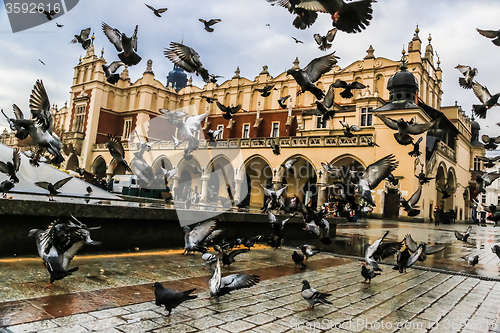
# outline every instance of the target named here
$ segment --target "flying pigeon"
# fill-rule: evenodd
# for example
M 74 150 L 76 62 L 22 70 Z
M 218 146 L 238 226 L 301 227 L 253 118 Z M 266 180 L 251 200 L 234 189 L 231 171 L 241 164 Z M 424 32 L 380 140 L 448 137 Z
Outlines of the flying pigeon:
M 24 140 L 29 136 L 29 132 L 28 128 L 33 124 L 33 120 L 25 120 L 23 113 L 19 107 L 15 104 L 13 104 L 13 112 L 16 118 L 9 118 L 4 112 L 1 108 L 1 112 L 7 120 L 9 124 L 10 129 L 15 132 L 15 136 L 20 140 Z
M 204 244 L 212 236 L 215 231 L 216 223 L 213 219 L 205 222 L 200 223 L 192 229 L 188 226 L 183 227 L 185 234 L 184 238 L 185 242 L 185 250 L 183 254 L 188 254 L 196 251 L 206 253 L 207 250 Z
M 375 271 L 382 271 L 377 262 L 377 261 L 382 260 L 394 254 L 402 247 L 403 243 L 401 242 L 383 242 L 389 231 L 386 231 L 383 237 L 375 241 L 372 245 L 368 244 L 365 244 L 365 262 L 371 266 Z
M 296 158 L 290 158 L 280 165 L 282 167 L 287 171 L 292 174 L 293 174 L 293 171 L 292 166 L 299 160 Z
M 321 122 L 323 127 L 326 127 L 327 121 L 331 119 L 335 116 L 336 112 L 336 111 L 327 107 L 325 101 L 327 100 L 328 92 L 325 97 L 323 102 L 317 101 L 315 101 L 316 107 L 315 109 L 310 109 L 303 111 L 302 115 L 305 116 L 310 115 L 314 115 L 321 116 Z
M 53 196 L 57 195 L 61 192 L 57 191 L 74 177 L 68 177 L 60 180 L 53 184 L 49 182 L 43 181 L 35 182 L 35 185 L 49 191 L 49 200 L 54 201 Z
M 114 159 L 117 164 L 119 165 L 121 164 L 127 171 L 132 172 L 132 170 L 125 159 L 125 151 L 121 143 L 116 137 L 112 136 L 108 136 L 108 139 L 106 143 L 106 147 L 107 147 L 111 155 Z
M 272 90 L 277 90 L 275 87 L 274 83 L 273 85 L 267 85 L 262 88 L 255 88 L 256 91 L 260 92 L 262 97 L 267 97 L 271 95 Z
M 344 130 L 344 136 L 350 138 L 355 136 L 355 134 L 351 132 L 356 132 L 361 131 L 361 128 L 355 125 L 350 125 L 344 121 L 339 121 L 342 126 Z
M 41 13 L 45 15 L 48 20 L 52 20 L 53 19 L 52 16 L 57 15 L 55 14 L 59 13 L 54 10 L 48 11 L 41 8 L 38 8 L 38 11 Z M 42 5 L 43 7 L 43 4 Z
M 155 303 L 158 307 L 164 305 L 166 311 L 168 311 L 167 317 L 169 316 L 172 310 L 185 301 L 197 298 L 197 295 L 189 295 L 196 290 L 196 288 L 188 290 L 181 292 L 168 288 L 164 288 L 160 282 L 155 282 L 153 286 L 155 289 Z
M 229 120 L 233 118 L 233 115 L 241 109 L 241 105 L 238 105 L 234 107 L 229 106 L 225 106 L 219 102 L 217 101 L 216 103 L 219 108 L 223 113 L 223 118 Z
M 292 36 L 291 38 L 296 42 L 294 43 L 299 43 L 303 44 L 303 41 L 300 40 Z
M 19 152 L 17 149 L 13 149 L 13 154 L 12 161 L 13 162 L 9 161 L 6 162 L 0 161 L 0 172 L 7 174 L 14 183 L 19 183 L 19 180 L 16 174 L 19 170 L 20 165 L 21 161 L 21 157 Z
M 495 150 L 500 142 L 500 135 L 496 137 L 491 137 L 485 134 L 486 135 L 482 135 L 481 138 L 484 143 L 484 148 L 488 150 Z
M 294 261 L 295 265 L 295 267 L 300 266 L 303 268 L 305 268 L 307 267 L 304 262 L 304 258 L 305 258 L 303 254 L 300 254 L 296 252 L 298 251 L 294 251 L 292 255 L 292 260 Z
M 399 120 L 395 120 L 384 115 L 379 113 L 373 113 L 383 121 L 385 125 L 394 130 L 397 130 L 398 132 L 393 134 L 397 142 L 402 145 L 408 145 L 413 143 L 413 138 L 409 135 L 416 135 L 421 134 L 425 132 L 436 124 L 438 120 L 434 120 L 429 122 L 420 124 L 416 124 L 413 119 L 409 122 L 401 118 Z
M 219 78 L 223 78 L 223 76 L 216 75 L 214 74 L 210 74 L 209 77 L 209 82 L 216 84 L 217 83 L 217 79 Z
M 291 96 L 289 95 L 285 95 L 287 96 L 284 96 L 278 99 L 278 103 L 279 105 L 282 109 L 286 109 L 287 108 L 287 104 L 285 104 L 286 100 Z
M 409 217 L 417 216 L 420 212 L 416 205 L 420 198 L 422 191 L 422 185 L 419 185 L 418 189 L 415 192 L 410 198 L 409 200 L 404 199 L 401 195 L 400 200 L 400 202 L 404 209 L 407 213 Z
M 181 141 L 177 138 L 174 136 L 172 136 L 174 145 L 174 151 L 181 143 Z
M 479 261 L 479 255 L 474 255 L 476 256 L 466 256 L 460 257 L 463 259 L 468 263 L 469 267 L 474 267 Z
M 168 59 L 178 66 L 190 73 L 196 73 L 196 75 L 201 75 L 204 82 L 208 83 L 210 78 L 208 70 L 204 68 L 201 62 L 199 54 L 192 48 L 180 43 L 172 42 L 170 44 L 170 49 L 165 49 L 164 54 Z
M 401 274 L 402 273 L 406 272 L 406 269 L 410 267 L 415 263 L 422 253 L 423 249 L 423 247 L 418 245 L 418 249 L 412 254 L 410 254 L 410 252 L 407 247 L 402 251 L 398 251 L 397 254 L 397 263 L 393 268 L 394 270 L 398 270 Z
M 477 116 L 482 119 L 486 118 L 487 109 L 488 110 L 495 106 L 499 106 L 500 104 L 497 103 L 500 96 L 500 93 L 498 93 L 491 95 L 487 88 L 483 86 L 476 81 L 474 81 L 472 87 L 474 93 L 479 100 L 483 104 L 478 104 L 472 105 L 472 109 L 474 113 Z
M 297 15 L 293 22 L 295 28 L 303 30 L 311 26 L 316 21 L 318 14 L 313 10 L 309 10 L 296 7 L 300 4 L 300 0 L 266 0 L 273 6 L 277 4 L 288 9 L 291 14 L 295 14 Z
M 104 33 L 110 42 L 114 45 L 116 49 L 119 53 L 118 56 L 122 62 L 126 65 L 130 66 L 138 64 L 142 59 L 137 53 L 137 39 L 138 25 L 136 25 L 133 35 L 131 37 L 127 37 L 125 33 L 121 33 L 118 29 L 110 27 L 110 26 L 103 22 L 102 23 L 102 29 Z
M 270 141 L 270 144 L 274 155 L 280 155 L 280 147 L 279 143 L 277 139 L 275 139 Z
M 490 186 L 494 181 L 500 177 L 500 173 L 496 172 L 488 172 L 490 173 L 485 173 L 480 176 L 476 176 L 476 182 L 478 186 L 478 191 L 481 193 L 486 193 L 486 191 L 485 187 Z
M 302 291 L 301 293 L 303 298 L 309 303 L 310 307 L 308 307 L 308 310 L 312 310 L 316 304 L 329 304 L 331 305 L 332 303 L 326 299 L 328 297 L 332 295 L 330 294 L 319 292 L 316 289 L 312 288 L 307 280 L 303 280 L 302 283 L 303 284 Z
M 331 48 L 332 44 L 331 43 L 334 39 L 336 35 L 338 29 L 337 28 L 333 28 L 327 32 L 326 36 L 322 36 L 318 33 L 317 33 L 313 35 L 314 39 L 319 46 L 318 48 L 323 51 L 327 51 L 326 50 Z
M 322 99 L 324 95 L 323 91 L 314 85 L 315 82 L 319 80 L 322 75 L 331 70 L 336 63 L 339 57 L 335 56 L 335 52 L 318 58 L 313 59 L 304 69 L 296 68 L 292 68 L 287 71 L 287 74 L 292 76 L 300 87 L 300 89 L 297 93 L 297 95 L 303 92 L 308 91 L 315 95 L 316 99 Z
M 203 98 L 209 103 L 211 104 L 212 103 L 215 101 L 217 101 L 217 99 L 215 98 L 210 97 L 206 96 L 200 96 Z
M 348 83 L 342 80 L 336 80 L 333 84 L 334 89 L 335 88 L 343 88 L 344 90 L 340 93 L 341 97 L 348 99 L 353 97 L 351 90 L 358 89 L 363 89 L 367 87 L 363 84 L 359 82 L 355 81 L 351 83 Z
M 185 151 L 185 155 L 188 155 L 199 147 L 199 140 L 192 134 L 201 130 L 201 122 L 205 120 L 205 119 L 209 114 L 209 112 L 203 114 L 197 115 L 193 115 L 189 117 L 184 121 L 176 119 L 172 122 L 178 129 L 178 133 L 180 133 L 184 139 L 184 140 L 188 141 L 188 145 Z
M 423 172 L 423 168 L 422 168 L 420 173 L 417 175 L 414 176 L 419 180 L 420 185 L 422 185 L 431 182 L 429 181 L 435 178 L 433 177 L 427 177 L 425 173 Z
M 467 242 L 468 239 L 472 230 L 472 226 L 469 226 L 466 230 L 465 234 L 464 232 L 463 234 L 456 230 L 455 231 L 454 233 L 458 241 L 459 240 L 465 242 Z
M 492 43 L 496 45 L 496 46 L 500 46 L 500 30 L 497 31 L 493 30 L 485 30 L 477 29 L 477 31 L 483 36 L 492 39 Z
M 365 262 L 362 262 L 362 266 L 361 273 L 362 277 L 365 278 L 364 282 L 362 283 L 366 283 L 370 284 L 372 279 L 377 276 L 382 274 L 380 273 L 375 272 L 373 268 L 368 269 Z
M 41 64 L 46 65 L 41 59 L 38 59 Z
M 475 76 L 476 76 L 478 72 L 477 68 L 471 68 L 470 66 L 462 65 L 457 65 L 455 68 L 457 69 L 463 74 L 464 78 L 459 78 L 459 84 L 462 88 L 467 89 L 472 89 L 473 85 L 473 80 Z
M 414 142 L 410 143 L 413 145 L 413 150 L 408 153 L 409 156 L 413 157 L 417 157 L 421 155 L 422 154 L 419 149 L 419 146 L 423 139 L 422 135 L 417 141 L 418 142 L 412 143 Z
M 249 249 L 236 249 L 238 250 L 234 250 L 229 253 L 223 252 L 225 251 L 220 250 L 221 258 L 222 264 L 223 262 L 223 268 L 224 266 L 228 266 L 228 267 L 233 263 L 235 262 L 235 257 L 240 254 L 245 253 L 249 251 Z
M 424 242 L 420 242 L 420 244 L 417 244 L 413 239 L 410 234 L 407 234 L 403 240 L 405 244 L 407 249 L 412 253 L 414 253 L 418 251 L 419 247 L 423 248 L 421 253 L 417 259 L 420 261 L 424 261 L 425 260 L 427 255 L 431 255 L 441 251 L 446 247 L 444 246 L 431 246 L 427 244 Z
M 484 165 L 485 168 L 492 168 L 494 167 L 496 162 L 500 160 L 500 156 L 498 156 L 491 158 L 484 156 L 486 157 L 480 156 L 479 156 L 476 158 L 485 162 Z
M 223 129 L 219 129 L 214 131 L 214 130 L 209 129 L 208 131 L 207 129 L 207 137 L 208 135 L 210 145 L 214 147 L 216 146 L 216 140 L 223 131 Z
M 278 205 L 278 201 L 280 197 L 287 187 L 287 185 L 276 191 L 271 190 L 266 188 L 261 184 L 264 190 L 265 195 L 269 197 L 268 198 L 267 200 L 264 204 L 264 210 L 266 211 L 272 209 Z M 270 220 L 272 219 L 270 216 Z
M 394 155 L 390 154 L 369 165 L 363 173 L 358 182 L 358 193 L 372 206 L 376 206 L 372 198 L 371 194 L 371 190 L 377 187 L 380 182 L 384 179 L 393 171 L 398 167 L 399 161 L 396 161 Z
M 282 220 L 283 221 L 279 221 L 274 214 L 270 211 L 268 211 L 268 219 L 271 224 L 273 228 L 273 231 L 275 235 L 282 235 L 282 232 L 284 228 L 285 223 L 289 221 L 293 216 Z M 280 192 L 280 196 L 281 194 L 283 192 Z M 264 189 L 268 191 L 270 190 Z M 281 189 L 284 190 L 284 189 L 285 188 Z
M 207 21 L 203 19 L 200 19 L 198 20 L 204 24 L 204 29 L 208 32 L 213 32 L 214 30 L 211 26 L 219 22 L 221 22 L 221 19 L 211 19 Z
M 74 35 L 74 37 L 71 41 L 71 43 L 76 44 L 74 43 L 79 43 L 82 45 L 83 49 L 87 50 L 91 43 L 91 39 L 89 37 L 91 29 L 92 28 L 85 28 L 87 29 L 82 29 L 79 35 Z
M 60 28 L 61 28 L 65 25 L 60 24 L 56 22 L 56 26 Z
M 305 244 L 301 246 L 300 247 L 301 251 L 305 256 L 307 261 L 308 260 L 310 256 L 311 257 L 319 253 L 320 251 L 311 245 Z
M 209 281 L 210 292 L 211 298 L 217 298 L 224 295 L 229 294 L 233 291 L 244 288 L 248 288 L 253 286 L 260 282 L 260 277 L 256 275 L 245 274 L 243 273 L 234 274 L 223 277 L 221 277 L 221 271 L 220 262 L 221 261 L 217 260 L 216 266 L 211 278 Z
M 146 6 L 148 8 L 153 11 L 153 12 L 157 17 L 161 17 L 161 15 L 160 14 L 165 12 L 169 9 L 167 8 L 160 8 L 156 9 L 153 7 L 145 3 L 144 3 Z
M 118 68 L 125 65 L 122 61 L 114 61 L 110 64 L 106 66 L 103 63 L 102 68 L 106 77 L 106 81 L 110 83 L 111 84 L 116 84 L 120 78 L 120 74 L 116 73 L 115 73 Z

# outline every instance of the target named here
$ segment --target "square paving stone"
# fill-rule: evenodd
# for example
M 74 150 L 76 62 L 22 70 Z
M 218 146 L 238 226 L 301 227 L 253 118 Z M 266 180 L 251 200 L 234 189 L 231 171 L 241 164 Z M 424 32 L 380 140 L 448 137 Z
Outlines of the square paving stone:
M 102 310 L 90 312 L 88 314 L 99 319 L 101 319 L 115 316 L 120 315 L 129 314 L 130 312 L 120 307 L 115 307 L 117 308 L 113 308 Z
M 78 333 L 89 332 L 89 330 L 78 324 L 70 324 L 72 325 L 67 325 L 55 328 L 49 328 L 51 329 L 37 331 L 37 333 L 67 333 L 69 332 L 74 333 Z
M 50 320 L 45 320 L 36 322 L 29 323 L 16 325 L 8 327 L 6 328 L 10 331 L 15 333 L 34 332 L 47 329 L 58 327 L 58 325 L 54 323 Z
M 205 317 L 207 318 L 202 318 L 195 320 L 189 322 L 189 325 L 199 329 L 205 329 L 207 328 L 224 324 L 224 321 L 211 317 Z
M 127 323 L 126 321 L 120 318 L 116 317 L 112 317 L 108 318 L 100 319 L 88 322 L 82 323 L 80 324 L 90 330 L 103 330 Z
M 151 332 L 156 333 L 182 333 L 195 332 L 199 330 L 185 324 L 178 324 L 154 330 Z
M 243 331 L 248 330 L 256 326 L 256 325 L 243 320 L 238 320 L 236 321 L 230 322 L 223 325 L 219 326 L 219 328 L 226 330 L 230 332 L 239 332 Z
M 246 317 L 245 320 L 257 325 L 261 325 L 272 321 L 273 320 L 277 318 L 273 316 L 268 314 L 262 313 L 261 313 L 248 317 Z
M 117 326 L 116 328 L 126 333 L 142 333 L 147 331 L 150 330 L 161 327 L 161 325 L 157 323 L 150 320 L 146 320 L 144 321 L 136 322 L 134 323 Z

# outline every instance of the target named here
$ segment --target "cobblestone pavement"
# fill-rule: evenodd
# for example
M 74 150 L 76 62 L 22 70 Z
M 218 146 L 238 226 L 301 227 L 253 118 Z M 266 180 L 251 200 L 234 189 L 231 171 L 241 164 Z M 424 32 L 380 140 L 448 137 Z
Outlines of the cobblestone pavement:
M 294 249 L 287 247 L 274 251 L 268 248 L 260 247 L 237 257 L 237 261 L 222 271 L 223 275 L 243 271 L 261 276 L 261 282 L 254 287 L 236 291 L 217 300 L 207 300 L 209 272 L 201 269 L 201 259 L 199 254 L 186 257 L 180 255 L 180 251 L 171 251 L 101 256 L 79 256 L 73 262 L 89 272 L 78 271 L 74 275 L 57 282 L 52 290 L 45 290 L 43 286 L 47 277 L 41 267 L 35 269 L 43 274 L 39 278 L 31 272 L 20 284 L 16 292 L 9 293 L 5 289 L 16 289 L 16 280 L 1 290 L 3 294 L 0 306 L 0 332 L 129 332 L 322 332 L 500 332 L 496 324 L 500 303 L 500 283 L 471 277 L 413 269 L 402 275 L 388 265 L 382 264 L 383 274 L 375 278 L 370 285 L 362 283 L 360 261 L 352 259 L 340 258 L 324 253 L 311 257 L 307 269 L 294 268 L 290 255 Z M 152 281 L 163 281 L 165 286 L 180 290 L 197 288 L 198 299 L 183 303 L 167 317 L 164 308 L 155 306 Z M 310 312 L 300 293 L 302 279 L 307 279 L 315 289 L 333 294 L 329 298 L 333 305 L 320 305 Z M 34 281 L 29 294 L 23 298 L 21 292 L 30 279 Z M 0 261 L 0 270 L 4 275 L 6 261 Z M 106 269 L 115 272 L 106 277 Z M 7 265 L 12 271 L 16 265 Z

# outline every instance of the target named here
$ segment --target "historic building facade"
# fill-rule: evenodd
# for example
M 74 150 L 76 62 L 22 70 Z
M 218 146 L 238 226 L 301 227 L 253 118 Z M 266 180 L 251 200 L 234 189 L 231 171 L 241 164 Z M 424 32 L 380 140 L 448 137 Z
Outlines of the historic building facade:
M 436 204 L 445 210 L 456 209 L 458 220 L 470 218 L 470 204 L 475 192 L 474 171 L 475 157 L 484 155 L 484 148 L 472 142 L 475 134 L 470 121 L 459 105 L 441 106 L 442 73 L 439 60 L 435 61 L 430 36 L 427 45 L 422 45 L 417 29 L 404 54 L 408 70 L 400 69 L 401 61 L 375 57 L 375 51 L 370 45 L 365 57 L 344 68 L 337 66 L 320 78 L 316 85 L 325 91 L 338 79 L 348 82 L 358 81 L 366 86 L 349 99 L 341 98 L 339 88 L 335 92 L 335 117 L 323 125 L 319 116 L 302 116 L 303 111 L 315 107 L 313 95 L 307 92 L 297 95 L 298 87 L 294 79 L 285 72 L 273 78 L 266 67 L 253 79 L 241 77 L 238 68 L 232 78 L 218 84 L 210 82 L 201 88 L 192 85 L 191 79 L 184 83 L 178 68 L 170 73 L 183 87 L 171 82 L 165 85 L 155 78 L 150 59 L 141 78 L 132 82 L 125 68 L 117 85 L 107 84 L 102 67 L 106 60 L 95 55 L 93 46 L 89 48 L 85 57 L 76 65 L 69 104 L 54 112 L 56 129 L 63 141 L 65 158 L 64 167 L 70 170 L 80 166 L 102 178 L 125 173 L 121 167 L 117 167 L 105 146 L 109 134 L 119 137 L 124 144 L 127 160 L 133 160 L 139 139 L 154 142 L 152 149 L 145 155 L 155 170 L 177 167 L 178 171 L 169 185 L 174 188 L 179 182 L 187 182 L 205 198 L 209 187 L 227 196 L 226 185 L 232 186 L 235 200 L 251 207 L 261 207 L 265 197 L 260 185 L 287 184 L 287 196 L 295 194 L 304 201 L 310 197 L 319 205 L 326 201 L 337 181 L 322 169 L 321 162 L 329 162 L 337 166 L 347 165 L 360 170 L 388 154 L 394 154 L 400 165 L 393 173 L 399 181 L 396 186 L 385 180 L 372 192 L 376 206 L 372 214 L 390 217 L 406 216 L 399 206 L 399 192 L 407 199 L 419 188 L 415 174 L 422 170 L 435 179 L 423 186 L 418 218 L 429 219 Z M 171 135 L 176 135 L 176 129 L 167 122 L 160 109 L 183 110 L 190 115 L 210 112 L 200 131 L 200 149 L 193 153 L 194 159 L 186 161 L 181 149 L 174 149 Z M 401 146 L 394 139 L 393 132 L 373 114 L 373 110 L 395 119 L 415 120 L 418 124 L 440 118 L 437 127 L 424 134 L 420 149 L 423 154 L 417 158 L 409 156 L 412 146 Z M 215 103 L 209 103 L 202 96 L 212 97 L 225 105 L 241 105 L 243 110 L 235 114 L 232 120 L 224 119 Z M 203 138 L 206 129 L 223 129 L 215 148 L 211 147 Z M 340 121 L 359 126 L 361 130 L 352 137 L 345 137 Z M 297 158 L 293 173 L 284 171 L 280 165 L 292 157 Z M 269 84 L 275 87 L 270 96 L 264 98 L 256 89 Z M 282 153 L 276 156 L 270 148 L 271 140 L 278 140 Z M 286 109 L 279 107 L 278 98 L 289 95 Z M 443 201 L 442 192 L 436 189 L 445 190 L 453 195 Z M 223 175 L 214 176 L 214 170 L 224 169 Z M 302 67 L 297 58 L 290 67 Z

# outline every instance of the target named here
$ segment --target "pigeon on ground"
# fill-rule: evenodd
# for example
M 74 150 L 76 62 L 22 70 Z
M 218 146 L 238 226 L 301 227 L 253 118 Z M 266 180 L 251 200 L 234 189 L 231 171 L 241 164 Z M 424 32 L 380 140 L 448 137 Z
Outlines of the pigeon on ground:
M 375 272 L 373 268 L 368 269 L 365 262 L 362 262 L 362 266 L 361 273 L 362 277 L 365 278 L 364 282 L 362 283 L 366 283 L 370 284 L 372 279 L 377 276 L 382 274 L 380 273 Z
M 371 194 L 371 190 L 377 187 L 380 182 L 384 179 L 393 171 L 398 167 L 400 161 L 396 161 L 394 155 L 390 154 L 369 165 L 362 174 L 358 182 L 358 192 L 370 205 L 375 207 L 376 205 L 372 198 Z
M 49 182 L 43 181 L 35 182 L 35 185 L 49 191 L 49 199 L 50 201 L 54 201 L 53 196 L 60 194 L 58 190 L 73 178 L 72 176 L 65 178 L 60 180 L 53 184 Z
M 413 239 L 410 234 L 407 234 L 403 240 L 405 244 L 407 249 L 412 253 L 414 253 L 418 251 L 419 247 L 421 247 L 422 251 L 420 255 L 417 259 L 420 261 L 424 261 L 425 260 L 427 255 L 431 255 L 441 251 L 446 247 L 444 246 L 431 246 L 427 244 L 424 242 L 420 242 L 420 244 L 417 244 Z
M 204 68 L 201 62 L 199 54 L 192 48 L 180 43 L 172 42 L 170 44 L 170 49 L 165 49 L 164 54 L 166 57 L 176 65 L 190 73 L 196 73 L 197 76 L 200 75 L 205 83 L 208 83 L 210 78 L 208 70 Z
M 498 258 L 499 257 L 500 259 L 500 246 L 498 245 L 494 245 L 492 248 L 492 252 L 496 254 Z
M 406 272 L 406 269 L 412 266 L 417 260 L 421 255 L 423 251 L 423 247 L 418 245 L 418 249 L 412 254 L 410 254 L 410 251 L 406 248 L 402 251 L 398 251 L 397 254 L 397 263 L 393 268 L 394 270 L 398 270 L 401 274 L 402 273 Z
M 9 118 L 4 112 L 1 108 L 1 112 L 7 120 L 8 123 L 11 130 L 14 131 L 16 138 L 20 140 L 23 140 L 27 138 L 29 134 L 28 128 L 30 127 L 33 122 L 32 120 L 25 120 L 24 115 L 20 108 L 15 104 L 13 104 L 13 112 L 16 118 Z
M 331 70 L 336 63 L 339 57 L 335 56 L 335 52 L 318 58 L 313 59 L 304 69 L 296 68 L 288 69 L 287 74 L 292 76 L 300 87 L 300 91 L 297 91 L 297 95 L 303 92 L 308 91 L 315 95 L 316 99 L 322 99 L 324 96 L 324 92 L 315 85 L 314 83 L 319 80 L 322 75 Z
M 476 176 L 476 182 L 478 186 L 478 189 L 479 193 L 486 193 L 486 189 L 485 188 L 491 185 L 494 181 L 500 177 L 500 173 L 498 172 L 488 172 L 490 173 L 485 173 L 480 176 Z
M 119 81 L 120 75 L 121 74 L 115 73 L 118 69 L 120 67 L 126 65 L 121 61 L 114 61 L 110 64 L 106 66 L 103 63 L 102 68 L 106 77 L 106 81 L 111 84 L 115 84 Z
M 45 15 L 48 20 L 52 20 L 53 19 L 52 16 L 54 16 L 60 11 L 56 12 L 57 11 L 53 10 L 48 11 L 41 8 L 38 8 L 38 12 L 39 12 Z M 43 4 L 42 5 L 43 7 Z
M 103 22 L 102 23 L 102 29 L 104 33 L 110 42 L 114 45 L 116 49 L 119 53 L 118 56 L 122 62 L 126 65 L 131 66 L 138 64 L 142 59 L 137 53 L 137 39 L 138 25 L 136 25 L 133 35 L 131 37 L 127 37 L 125 33 L 121 33 L 118 29 L 110 27 L 110 26 Z
M 278 138 L 277 138 L 270 140 L 270 145 L 272 149 L 274 155 L 280 155 L 280 147 L 279 143 Z
M 361 128 L 355 125 L 350 125 L 344 121 L 339 121 L 343 128 L 344 133 L 344 137 L 345 136 L 349 138 L 353 137 L 356 135 L 352 132 L 356 132 L 361 131 Z
M 91 29 L 92 28 L 85 28 L 87 29 L 82 29 L 79 35 L 74 35 L 74 37 L 71 41 L 71 43 L 75 44 L 76 43 L 80 43 L 82 46 L 86 51 L 91 44 L 91 40 L 89 37 Z
M 323 36 L 318 33 L 317 33 L 313 35 L 314 39 L 319 46 L 318 48 L 323 51 L 325 51 L 331 48 L 332 44 L 331 43 L 334 39 L 336 35 L 338 29 L 337 28 L 333 28 L 327 32 L 326 36 Z
M 302 253 L 305 255 L 307 261 L 308 260 L 310 256 L 311 257 L 321 252 L 316 248 L 310 245 L 306 244 L 305 244 L 300 247 Z
M 344 90 L 340 93 L 341 97 L 348 99 L 352 98 L 354 93 L 350 92 L 355 89 L 362 89 L 366 88 L 366 86 L 360 82 L 354 81 L 352 83 L 348 83 L 342 80 L 336 80 L 333 84 L 334 89 L 335 88 L 343 88 Z
M 465 233 L 460 233 L 460 232 L 455 230 L 455 232 L 454 233 L 458 241 L 459 240 L 465 242 L 467 242 L 468 239 L 472 230 L 472 226 L 470 226 L 466 229 Z
M 328 297 L 332 295 L 330 294 L 319 292 L 316 289 L 312 288 L 307 280 L 303 280 L 302 283 L 303 284 L 302 291 L 301 293 L 303 298 L 309 303 L 310 307 L 306 308 L 309 310 L 312 310 L 316 304 L 329 304 L 331 305 L 332 303 L 326 299 Z
M 188 254 L 196 251 L 206 253 L 207 251 L 206 247 L 204 246 L 204 242 L 214 233 L 216 226 L 216 221 L 212 220 L 200 223 L 192 229 L 188 226 L 183 227 L 185 234 L 184 238 L 185 242 L 184 253 L 182 254 Z
M 475 76 L 476 76 L 478 72 L 477 68 L 472 68 L 469 66 L 461 65 L 457 65 L 455 68 L 457 69 L 463 74 L 464 78 L 459 78 L 459 84 L 462 88 L 467 89 L 472 89 L 473 85 L 473 80 Z
M 223 251 L 220 248 L 221 260 L 224 266 L 228 266 L 228 267 L 233 263 L 235 262 L 235 257 L 240 254 L 245 253 L 249 251 L 249 249 L 240 249 L 234 250 L 229 253 L 227 253 Z
M 464 256 L 460 258 L 464 259 L 467 262 L 469 267 L 474 267 L 479 261 L 479 255 L 474 255 L 476 256 Z
M 204 24 L 204 29 L 208 32 L 213 32 L 214 30 L 211 26 L 217 23 L 223 21 L 220 19 L 212 19 L 208 20 L 200 19 L 198 20 Z
M 400 197 L 400 201 L 401 205 L 407 213 L 409 217 L 417 216 L 420 212 L 420 210 L 416 208 L 419 207 L 416 205 L 419 200 L 421 196 L 422 190 L 422 185 L 419 185 L 417 189 L 410 198 L 409 200 L 404 199 L 401 195 Z
M 421 155 L 422 154 L 419 149 L 419 146 L 423 139 L 422 135 L 417 141 L 418 142 L 412 143 L 414 142 L 410 143 L 413 145 L 413 150 L 408 153 L 409 156 L 413 157 L 417 157 Z
M 274 83 L 273 85 L 267 85 L 262 88 L 255 88 L 256 91 L 260 92 L 260 95 L 263 97 L 267 97 L 271 95 L 272 90 L 277 90 L 275 87 Z
M 171 314 L 172 309 L 176 307 L 185 301 L 188 300 L 197 298 L 197 295 L 189 295 L 196 290 L 196 288 L 188 290 L 181 292 L 168 288 L 164 288 L 160 282 L 155 282 L 153 286 L 155 295 L 155 303 L 158 307 L 164 305 L 166 311 L 168 311 L 167 317 Z
M 496 45 L 496 46 L 500 46 L 500 30 L 497 31 L 493 30 L 487 30 L 477 29 L 477 31 L 483 36 L 492 39 L 492 43 Z
M 365 262 L 371 266 L 374 271 L 382 271 L 377 262 L 395 254 L 402 246 L 404 242 L 383 242 L 383 241 L 390 231 L 386 231 L 383 237 L 375 241 L 372 245 L 368 244 L 365 244 Z
M 146 6 L 148 8 L 153 11 L 153 12 L 157 17 L 161 17 L 161 15 L 160 14 L 165 12 L 169 9 L 167 8 L 159 8 L 157 9 L 145 3 L 144 3 Z
M 224 295 L 229 294 L 233 291 L 244 288 L 248 288 L 253 286 L 260 282 L 260 277 L 257 275 L 253 275 L 241 273 L 229 275 L 221 278 L 221 271 L 220 262 L 218 259 L 214 270 L 211 278 L 209 281 L 209 285 L 211 298 L 217 298 Z
M 121 143 L 116 137 L 112 136 L 108 136 L 108 139 L 106 143 L 106 147 L 107 147 L 111 155 L 114 159 L 118 166 L 119 165 L 123 165 L 126 171 L 131 172 L 132 172 L 132 170 L 125 159 L 125 151 Z
M 290 96 L 291 95 L 288 95 L 284 96 L 278 99 L 278 103 L 279 105 L 282 109 L 286 109 L 288 107 L 285 103 L 286 101 Z
M 491 95 L 487 88 L 483 86 L 474 80 L 472 88 L 475 95 L 480 100 L 481 104 L 472 105 L 472 109 L 475 115 L 482 119 L 486 119 L 486 114 L 488 110 L 495 106 L 499 106 L 500 104 L 497 103 L 500 96 L 500 93 L 498 93 Z
M 409 122 L 401 118 L 399 120 L 395 120 L 384 115 L 379 113 L 374 112 L 375 116 L 376 116 L 383 121 L 385 125 L 394 130 L 397 130 L 398 132 L 393 134 L 396 140 L 400 145 L 408 145 L 413 143 L 413 138 L 409 135 L 416 135 L 421 134 L 425 132 L 436 124 L 438 120 L 435 120 L 428 122 L 420 124 L 415 123 L 413 119 Z
M 19 183 L 19 180 L 16 174 L 19 170 L 19 169 L 21 162 L 21 157 L 19 152 L 17 149 L 13 149 L 13 154 L 12 161 L 8 161 L 6 162 L 0 161 L 0 172 L 7 174 L 14 183 Z
M 485 134 L 484 133 L 481 138 L 484 143 L 484 148 L 488 150 L 495 150 L 500 142 L 500 135 L 496 137 L 491 137 Z
M 305 268 L 307 267 L 304 262 L 305 256 L 302 254 L 297 253 L 297 251 L 294 251 L 292 255 L 292 260 L 294 261 L 295 265 L 295 267 L 300 266 L 303 268 Z
M 217 100 L 216 103 L 219 108 L 223 113 L 223 118 L 229 120 L 233 118 L 233 115 L 241 109 L 241 105 L 238 105 L 234 107 L 229 106 L 225 106 L 219 102 Z
M 484 167 L 487 168 L 492 168 L 496 165 L 494 164 L 500 160 L 500 156 L 498 156 L 491 158 L 484 156 L 478 156 L 477 158 L 482 161 L 484 162 Z
M 299 44 L 298 43 L 304 44 L 302 43 L 304 42 L 292 36 L 291 38 L 295 41 L 295 43 Z

